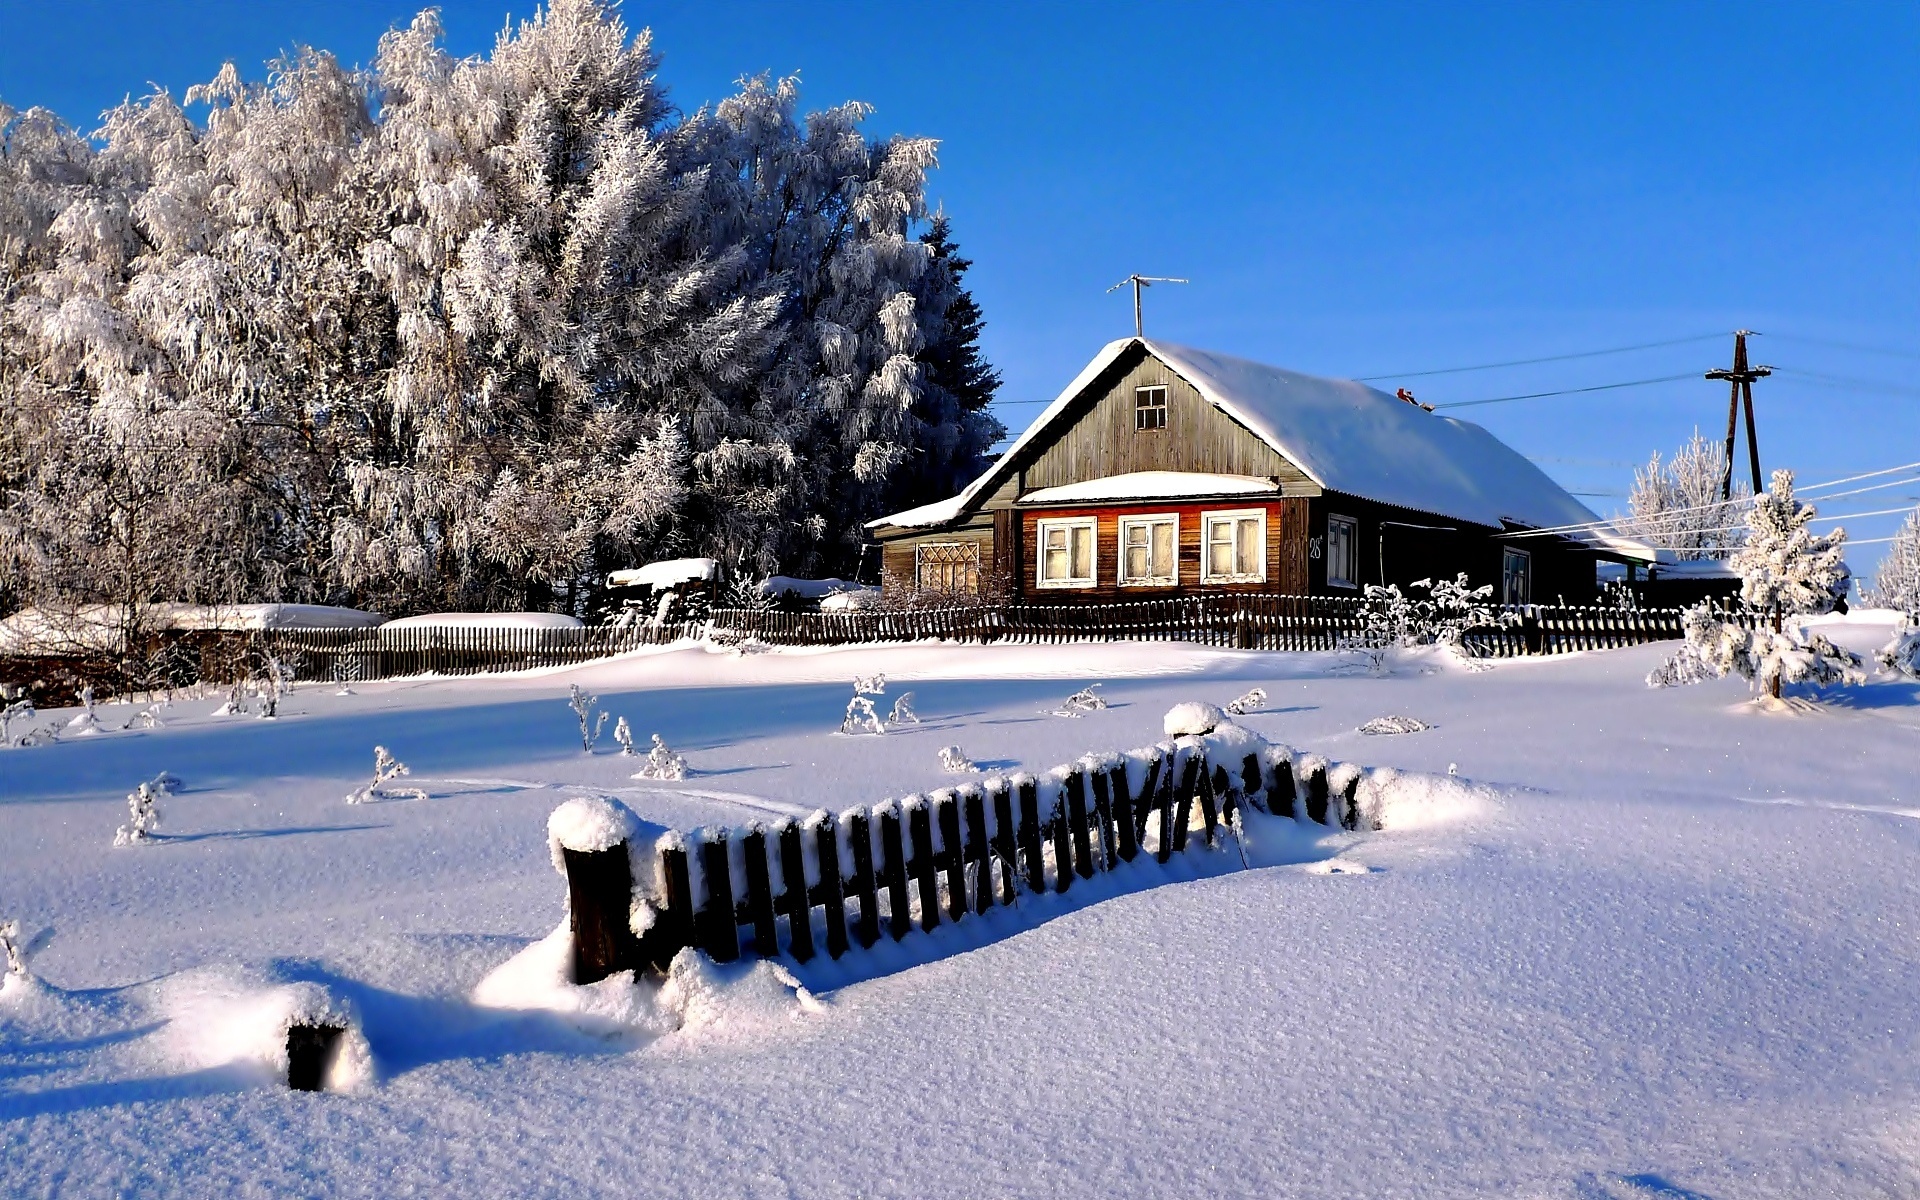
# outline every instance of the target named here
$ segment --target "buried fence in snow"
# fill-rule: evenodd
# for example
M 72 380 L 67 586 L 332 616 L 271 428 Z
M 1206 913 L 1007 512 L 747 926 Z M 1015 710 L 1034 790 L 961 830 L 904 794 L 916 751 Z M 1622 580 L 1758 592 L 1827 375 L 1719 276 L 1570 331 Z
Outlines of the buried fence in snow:
M 604 800 L 568 802 L 606 805 L 609 812 L 583 821 L 555 812 L 553 855 L 568 881 L 576 983 L 589 983 L 625 969 L 665 970 L 679 951 L 694 947 L 718 962 L 786 954 L 803 964 L 822 952 L 836 960 L 855 950 L 1019 903 L 1021 895 L 1068 892 L 1074 883 L 1150 858 L 1162 864 L 1197 842 L 1218 849 L 1231 839 L 1244 852 L 1246 809 L 1355 830 L 1362 824 L 1359 768 L 1293 753 L 1223 721 L 1211 737 L 1183 736 L 1123 755 L 1090 756 L 1039 778 L 1022 773 L 831 815 L 663 836 L 648 854 L 636 850 Z M 561 826 L 589 827 L 586 837 L 569 836 Z

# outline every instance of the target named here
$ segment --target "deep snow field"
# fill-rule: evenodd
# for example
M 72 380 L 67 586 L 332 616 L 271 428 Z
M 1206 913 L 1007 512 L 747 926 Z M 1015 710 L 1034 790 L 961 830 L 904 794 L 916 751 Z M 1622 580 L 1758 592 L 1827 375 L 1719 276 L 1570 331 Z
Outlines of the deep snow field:
M 1337 657 L 1123 644 L 1048 647 L 884 647 L 739 655 L 687 646 L 526 675 L 298 687 L 273 720 L 209 716 L 219 697 L 176 701 L 159 729 L 104 733 L 0 754 L 0 916 L 57 933 L 0 998 L 0 1195 L 914 1196 L 1701 1197 L 1920 1196 L 1920 686 L 1886 678 L 1761 712 L 1738 680 L 1653 692 L 1641 681 L 1670 645 L 1463 667 L 1431 652 L 1406 654 L 1380 679 Z M 912 936 L 893 953 L 797 972 L 810 996 L 737 972 L 667 1031 L 585 1032 L 563 1016 L 477 1007 L 475 986 L 564 920 L 564 884 L 547 860 L 546 815 L 571 795 L 614 795 L 653 825 L 682 828 L 865 803 L 951 784 L 935 752 L 955 743 L 986 770 L 1044 770 L 1085 753 L 1150 744 L 1177 701 L 1224 702 L 1257 684 L 1270 700 L 1241 724 L 1306 752 L 1471 780 L 1487 802 L 1369 833 L 1304 828 L 1275 865 L 1249 869 L 1209 851 L 1013 914 Z M 351 1093 L 290 1094 L 255 1057 L 276 994 L 313 985 L 351 1005 L 371 1047 L 372 1079 Z M 588 757 L 564 698 L 574 682 L 687 757 L 695 773 L 683 782 L 639 781 L 608 735 Z M 853 676 L 877 671 L 913 693 L 923 723 L 868 737 L 836 733 Z M 183 780 L 151 845 L 113 848 L 128 790 L 164 769 Z M 344 803 L 370 776 L 376 742 L 408 764 L 428 799 Z M 1044 714 L 1095 680 L 1113 707 L 1075 720 Z M 1885 641 L 1887 628 L 1864 618 L 1826 631 L 1862 653 Z M 1393 713 L 1432 723 L 1424 733 L 1365 737 L 1356 726 Z M 101 706 L 112 727 L 138 710 Z

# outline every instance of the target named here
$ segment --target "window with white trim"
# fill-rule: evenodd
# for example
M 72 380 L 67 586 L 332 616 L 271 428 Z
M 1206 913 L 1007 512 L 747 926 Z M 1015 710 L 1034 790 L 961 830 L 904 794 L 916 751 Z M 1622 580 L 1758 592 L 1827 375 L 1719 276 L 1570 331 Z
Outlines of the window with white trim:
M 1090 517 L 1081 519 L 1042 520 L 1037 523 L 1036 548 L 1036 585 L 1042 588 L 1093 587 L 1096 582 L 1096 522 Z
M 1120 518 L 1118 580 L 1121 585 L 1141 586 L 1148 585 L 1171 586 L 1177 582 L 1178 514 L 1155 514 Z
M 1202 578 L 1204 582 L 1260 582 L 1266 579 L 1266 513 L 1264 509 L 1204 513 L 1202 517 Z
M 1506 546 L 1503 551 L 1501 598 L 1504 605 L 1522 605 L 1531 603 L 1531 552 Z
M 1327 519 L 1326 556 L 1327 583 L 1331 586 L 1358 587 L 1358 534 L 1357 521 L 1349 517 L 1329 515 Z
M 1168 387 L 1159 385 L 1137 387 L 1135 396 L 1136 431 L 1160 430 L 1167 428 L 1168 398 Z

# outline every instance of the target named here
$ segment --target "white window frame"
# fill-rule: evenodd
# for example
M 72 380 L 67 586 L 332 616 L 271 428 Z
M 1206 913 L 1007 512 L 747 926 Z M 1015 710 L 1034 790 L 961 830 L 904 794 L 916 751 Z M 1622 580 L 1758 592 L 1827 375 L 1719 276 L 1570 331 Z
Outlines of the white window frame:
M 1534 581 L 1531 552 L 1517 547 L 1503 546 L 1500 598 L 1502 604 L 1518 604 L 1523 605 L 1532 603 L 1532 585 Z M 1517 600 L 1508 598 L 1506 585 L 1508 580 L 1507 561 L 1510 556 L 1520 558 L 1524 564 L 1524 578 L 1526 595 Z
M 1090 516 L 1082 518 L 1053 518 L 1041 519 L 1036 522 L 1035 541 L 1035 587 L 1045 589 L 1096 588 L 1098 579 L 1098 527 L 1096 518 Z M 1051 580 L 1046 577 L 1047 535 L 1053 529 L 1068 529 L 1068 558 L 1071 571 L 1072 529 L 1087 529 L 1092 531 L 1092 546 L 1088 566 L 1091 574 L 1083 578 L 1077 577 L 1060 580 Z
M 1160 513 L 1156 514 L 1137 514 L 1120 517 L 1117 542 L 1116 581 L 1121 586 L 1175 586 L 1179 582 L 1180 522 L 1178 513 Z M 1169 574 L 1130 578 L 1127 571 L 1128 532 L 1132 528 L 1145 526 L 1149 529 L 1149 553 L 1152 545 L 1151 527 L 1169 523 L 1173 529 L 1172 556 Z
M 1201 578 L 1203 583 L 1222 583 L 1265 582 L 1267 575 L 1267 530 L 1268 511 L 1263 508 L 1207 511 L 1201 514 Z M 1227 520 L 1237 522 L 1250 518 L 1258 520 L 1258 533 L 1257 542 L 1259 562 L 1257 572 L 1247 573 L 1214 574 L 1211 569 L 1211 529 L 1214 521 Z
M 1348 529 L 1349 560 L 1345 568 L 1357 576 L 1359 565 L 1358 534 L 1360 525 L 1357 519 L 1339 514 L 1329 513 L 1327 517 L 1326 552 L 1326 578 L 1328 586 L 1355 589 L 1359 587 L 1358 579 L 1335 575 L 1332 528 L 1336 523 L 1343 525 Z
M 1135 432 L 1155 432 L 1167 429 L 1170 404 L 1170 386 L 1163 384 L 1143 384 L 1134 389 Z M 1159 404 L 1143 407 L 1141 400 L 1150 393 L 1158 393 Z M 1156 423 L 1141 424 L 1142 415 L 1148 413 L 1156 414 Z

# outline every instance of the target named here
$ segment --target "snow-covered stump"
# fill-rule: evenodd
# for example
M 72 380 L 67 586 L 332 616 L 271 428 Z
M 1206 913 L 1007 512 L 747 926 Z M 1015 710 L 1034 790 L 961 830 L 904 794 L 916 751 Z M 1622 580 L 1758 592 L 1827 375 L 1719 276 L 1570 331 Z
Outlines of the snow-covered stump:
M 313 1092 L 325 1091 L 325 1082 L 346 1031 L 341 1025 L 293 1023 L 288 1026 L 286 1038 L 287 1084 L 291 1090 Z

